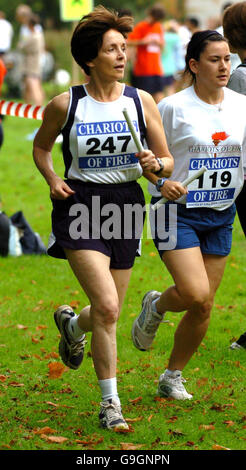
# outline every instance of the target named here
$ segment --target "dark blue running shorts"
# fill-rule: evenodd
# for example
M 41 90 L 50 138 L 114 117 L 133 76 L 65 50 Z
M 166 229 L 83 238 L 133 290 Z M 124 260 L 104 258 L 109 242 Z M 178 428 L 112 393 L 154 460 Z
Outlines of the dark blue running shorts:
M 173 202 L 169 202 L 164 205 L 165 209 L 158 209 L 156 212 L 152 211 L 152 216 L 154 212 L 155 222 L 151 221 L 151 226 L 152 236 L 156 247 L 161 258 L 163 253 L 172 249 L 176 250 L 189 248 L 199 246 L 203 254 L 207 254 L 225 256 L 229 254 L 231 249 L 233 224 L 236 212 L 235 203 L 227 209 L 221 211 L 208 208 L 186 208 L 185 204 L 178 204 Z M 171 249 L 167 242 L 171 235 L 175 240 Z M 157 202 L 161 198 L 152 197 L 151 204 Z M 157 216 L 158 210 L 162 210 L 162 217 Z M 176 205 L 177 212 L 172 212 Z M 165 231 L 165 237 L 162 235 Z M 165 242 L 167 247 L 165 250 Z
M 76 192 L 65 200 L 52 200 L 53 207 L 52 216 L 52 232 L 48 248 L 48 254 L 53 257 L 66 259 L 64 248 L 75 250 L 93 250 L 101 252 L 110 258 L 110 268 L 115 269 L 128 269 L 133 266 L 135 257 L 139 254 L 139 247 L 145 216 L 145 200 L 141 186 L 135 181 L 118 184 L 107 184 L 85 183 L 75 180 L 66 180 L 67 184 Z

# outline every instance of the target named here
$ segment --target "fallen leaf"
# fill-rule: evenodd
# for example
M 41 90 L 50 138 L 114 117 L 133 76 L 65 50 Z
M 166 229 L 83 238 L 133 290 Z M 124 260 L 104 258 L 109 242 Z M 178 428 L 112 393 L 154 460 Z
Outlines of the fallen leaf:
M 97 438 L 93 437 L 88 439 L 89 440 L 84 440 L 76 439 L 75 442 L 84 446 L 94 446 L 104 441 L 104 437 L 100 436 L 102 437 Z
M 28 329 L 28 327 L 21 324 L 17 324 L 17 329 L 22 330 L 23 329 L 24 330 Z
M 161 440 L 160 445 L 165 446 L 175 445 L 177 442 L 177 441 L 168 442 L 166 441 L 162 441 Z
M 40 429 L 34 431 L 34 434 L 40 435 L 42 434 L 44 435 L 53 434 L 57 431 L 47 426 L 45 427 L 44 427 Z
M 35 306 L 32 310 L 34 312 L 36 312 L 42 309 L 41 305 L 39 305 Z
M 168 434 L 176 436 L 183 436 L 184 434 L 182 431 L 177 429 L 178 430 L 170 430 L 169 429 Z
M 229 448 L 227 448 L 223 446 L 216 444 L 215 443 L 212 447 L 213 450 L 232 450 Z
M 213 404 L 211 408 L 209 409 L 221 412 L 222 412 L 226 411 L 224 410 L 231 407 L 235 407 L 234 403 L 226 404 L 215 404 L 217 403 Z
M 0 375 L 0 382 L 5 382 L 6 381 L 7 377 L 3 375 Z
M 142 421 L 143 420 L 143 416 L 138 416 L 140 417 L 132 418 L 126 418 L 125 421 L 131 423 L 131 422 L 135 422 Z
M 120 443 L 121 447 L 120 449 L 123 450 L 136 450 L 141 448 L 146 444 L 136 444 L 124 442 L 122 442 Z
M 188 441 L 184 444 L 187 446 L 191 447 L 195 445 L 196 444 L 192 441 Z
M 114 430 L 115 432 L 124 434 L 127 433 L 133 433 L 134 431 L 134 430 L 131 426 L 131 424 L 128 429 L 124 429 L 117 427 L 119 428 L 115 427 Z
M 204 386 L 208 381 L 208 378 L 204 377 L 205 378 L 198 379 L 197 382 L 196 381 L 198 387 Z
M 68 440 L 69 439 L 61 436 L 48 436 L 44 434 L 42 434 L 41 437 L 44 438 L 47 442 L 58 443 L 62 443 Z
M 142 401 L 142 397 L 141 396 L 134 399 L 129 399 L 129 402 L 133 404 L 135 404 L 141 401 Z
M 78 300 L 73 300 L 69 302 L 69 305 L 74 309 L 78 308 L 80 304 L 80 301 Z
M 34 344 L 40 343 L 39 342 L 40 340 L 34 336 L 33 335 L 31 339 Z
M 49 369 L 49 373 L 48 377 L 51 379 L 53 379 L 60 378 L 64 372 L 66 370 L 67 370 L 66 366 L 65 366 L 59 362 L 50 362 L 48 365 Z
M 55 352 L 52 352 L 47 354 L 43 357 L 46 359 L 57 359 L 59 358 L 59 354 Z
M 51 406 L 58 407 L 59 405 L 54 403 L 50 401 L 46 402 L 46 403 Z
M 15 387 L 22 387 L 25 385 L 23 383 L 19 383 L 15 381 L 13 381 L 8 384 L 9 385 Z
M 217 304 L 215 305 L 217 309 L 222 310 L 224 310 L 225 307 L 222 305 Z
M 49 328 L 45 325 L 38 325 L 36 328 L 37 332 L 39 330 L 41 330 Z
M 79 295 L 80 291 L 78 290 L 76 290 L 70 293 L 73 295 Z
M 232 426 L 236 423 L 230 420 L 226 420 L 228 421 L 225 421 L 222 423 L 227 425 L 227 427 L 228 427 Z
M 207 425 L 203 424 L 199 426 L 199 429 L 202 429 L 207 431 L 209 430 L 213 430 L 215 429 L 214 425 L 211 424 Z
M 170 417 L 167 421 L 167 423 L 174 422 L 179 418 L 177 416 L 174 416 Z

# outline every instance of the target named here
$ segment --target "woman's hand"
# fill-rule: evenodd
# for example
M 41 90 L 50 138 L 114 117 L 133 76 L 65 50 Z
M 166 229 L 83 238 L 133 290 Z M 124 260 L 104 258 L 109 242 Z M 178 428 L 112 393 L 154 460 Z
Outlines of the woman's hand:
M 168 199 L 169 200 L 175 200 L 188 193 L 188 191 L 187 187 L 183 187 L 181 183 L 176 181 L 166 180 L 162 187 L 161 188 L 160 187 L 162 196 Z
M 156 172 L 160 169 L 160 166 L 154 154 L 151 150 L 144 150 L 144 151 L 136 153 L 136 157 L 138 158 L 143 171 L 147 171 Z
M 56 175 L 50 184 L 50 195 L 51 199 L 65 200 L 66 199 L 75 193 L 60 177 L 57 176 Z

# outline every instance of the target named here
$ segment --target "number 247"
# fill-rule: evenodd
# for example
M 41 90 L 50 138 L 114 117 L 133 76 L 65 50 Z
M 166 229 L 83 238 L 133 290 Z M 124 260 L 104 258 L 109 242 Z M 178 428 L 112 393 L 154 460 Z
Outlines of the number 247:
M 86 143 L 86 145 L 90 145 L 90 148 L 85 152 L 89 155 L 98 155 L 100 154 L 102 150 L 107 151 L 111 154 L 113 154 L 117 148 L 114 144 L 114 140 L 113 137 L 108 137 L 101 146 L 101 142 L 100 139 L 96 138 L 89 138 Z M 126 152 L 128 144 L 131 140 L 131 136 L 127 136 L 123 135 L 121 136 L 117 136 L 117 140 L 123 142 L 121 147 L 120 152 Z

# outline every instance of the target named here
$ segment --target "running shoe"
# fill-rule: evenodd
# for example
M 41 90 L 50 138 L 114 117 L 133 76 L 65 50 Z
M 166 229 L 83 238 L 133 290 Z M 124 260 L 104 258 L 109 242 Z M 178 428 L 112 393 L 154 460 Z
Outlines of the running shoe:
M 232 350 L 239 349 L 246 349 L 246 332 L 242 334 L 237 341 L 232 343 L 230 347 L 230 349 L 234 349 Z
M 128 425 L 127 424 L 122 415 L 122 413 L 121 406 L 119 402 L 112 399 L 111 399 L 101 403 L 101 409 L 99 415 L 99 417 L 100 423 L 103 428 L 112 429 L 129 429 Z
M 59 353 L 62 360 L 65 365 L 74 370 L 78 369 L 81 364 L 83 360 L 84 352 L 84 348 L 86 343 L 84 334 L 80 339 L 75 341 L 68 332 L 67 327 L 69 320 L 75 315 L 71 307 L 67 305 L 63 305 L 58 308 L 54 314 L 54 319 L 57 327 L 61 334 L 61 338 L 59 344 Z
M 189 400 L 193 398 L 193 396 L 187 392 L 183 384 L 185 382 L 186 382 L 179 370 L 175 370 L 171 375 L 166 372 L 161 375 L 159 379 L 158 392 L 159 396 L 167 398 L 171 397 L 180 400 L 184 400 L 188 399 Z
M 234 342 L 230 345 L 230 349 L 234 350 L 239 349 L 243 349 L 243 347 L 236 342 Z
M 155 337 L 158 328 L 160 324 L 163 320 L 164 315 L 152 310 L 152 302 L 156 299 L 160 297 L 161 293 L 153 290 L 151 290 L 144 295 L 142 302 L 142 310 L 141 312 L 134 322 L 132 328 L 132 340 L 135 347 L 140 350 L 144 351 L 149 349 Z

